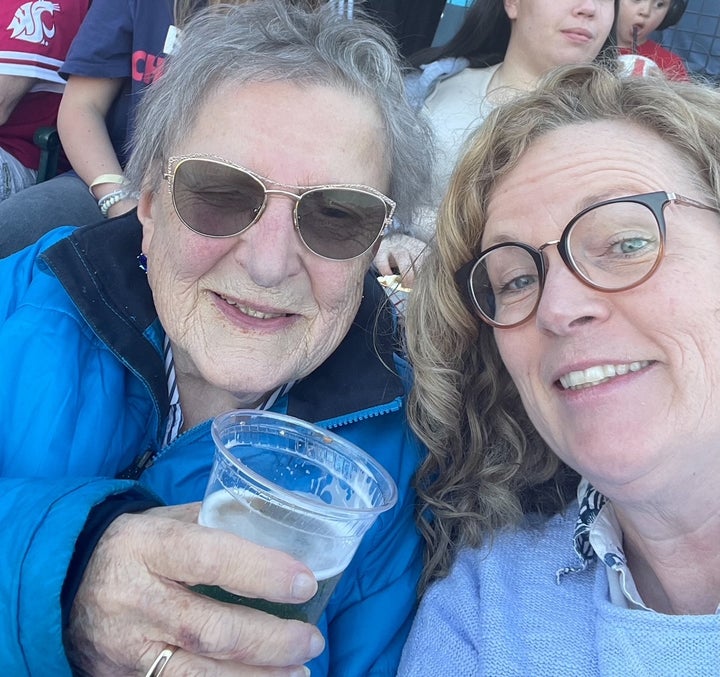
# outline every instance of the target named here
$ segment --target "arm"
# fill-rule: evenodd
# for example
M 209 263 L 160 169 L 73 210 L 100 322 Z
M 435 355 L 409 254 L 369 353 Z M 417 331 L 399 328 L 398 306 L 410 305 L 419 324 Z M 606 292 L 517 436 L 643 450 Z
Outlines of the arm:
M 301 664 L 317 652 L 310 643 L 320 636 L 312 626 L 217 603 L 186 590 L 184 583 L 216 583 L 230 589 L 284 601 L 299 601 L 290 592 L 297 573 L 308 573 L 303 566 L 283 554 L 265 550 L 219 530 L 202 528 L 195 524 L 199 504 L 169 508 L 154 508 L 144 513 L 121 515 L 110 525 L 92 554 L 74 603 L 67 632 L 64 637 L 60 601 L 72 554 L 91 509 L 110 496 L 136 502 L 141 492 L 134 483 L 114 480 L 32 479 L 1 478 L 0 519 L 5 526 L 0 532 L 0 546 L 4 554 L 0 567 L 0 599 L 6 612 L 0 620 L 0 649 L 7 674 L 70 676 L 69 658 L 88 669 L 81 674 L 144 673 L 167 643 L 183 647 L 173 659 L 174 667 L 185 665 L 188 669 L 217 666 L 210 656 L 223 660 L 240 659 L 249 664 L 289 666 Z M 272 674 L 291 674 L 290 669 Z
M 0 125 L 5 124 L 16 106 L 25 94 L 29 92 L 37 80 L 35 78 L 9 75 L 3 75 L 0 75 Z
M 469 675 L 484 674 L 476 643 L 480 621 L 475 610 L 481 603 L 473 579 L 472 567 L 456 564 L 449 576 L 431 585 L 424 595 L 402 654 L 402 659 L 397 673 L 398 677 L 406 677 L 422 675 Z M 474 566 L 478 565 L 477 560 L 472 560 Z
M 58 115 L 58 129 L 65 152 L 75 171 L 89 185 L 99 176 L 105 174 L 122 175 L 122 169 L 114 150 L 107 130 L 105 118 L 123 83 L 122 78 L 97 78 L 78 76 L 70 76 L 63 95 Z M 136 201 L 128 198 L 112 206 L 107 216 L 117 216 L 130 210 L 136 205 Z M 120 187 L 116 184 L 108 183 L 93 188 L 93 195 L 98 199 Z

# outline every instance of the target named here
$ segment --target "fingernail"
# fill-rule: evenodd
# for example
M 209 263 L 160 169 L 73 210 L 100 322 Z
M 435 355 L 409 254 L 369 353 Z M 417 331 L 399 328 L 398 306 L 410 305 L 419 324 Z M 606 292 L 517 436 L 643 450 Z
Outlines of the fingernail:
M 294 578 L 292 588 L 292 594 L 294 598 L 304 601 L 315 595 L 317 587 L 316 579 L 312 576 L 307 574 L 301 573 Z
M 301 666 L 298 670 L 291 673 L 297 677 L 310 677 L 311 675 L 311 671 L 305 666 Z
M 325 640 L 322 634 L 318 632 L 314 632 L 310 642 L 309 649 L 310 654 L 313 658 L 321 654 L 325 647 Z

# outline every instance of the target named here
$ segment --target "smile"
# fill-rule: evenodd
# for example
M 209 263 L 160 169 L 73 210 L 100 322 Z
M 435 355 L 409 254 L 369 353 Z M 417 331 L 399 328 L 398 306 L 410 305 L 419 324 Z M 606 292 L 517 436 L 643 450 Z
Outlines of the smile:
M 608 381 L 618 376 L 622 376 L 632 372 L 637 372 L 651 365 L 649 361 L 643 360 L 626 364 L 608 365 L 599 365 L 580 371 L 574 371 L 560 377 L 559 381 L 563 389 L 569 389 L 574 390 L 591 387 L 595 386 Z
M 243 305 L 224 296 L 220 295 L 221 298 L 228 304 L 238 309 L 242 313 L 250 317 L 261 319 L 275 319 L 281 317 L 287 317 L 287 313 L 269 313 L 263 312 L 251 307 Z

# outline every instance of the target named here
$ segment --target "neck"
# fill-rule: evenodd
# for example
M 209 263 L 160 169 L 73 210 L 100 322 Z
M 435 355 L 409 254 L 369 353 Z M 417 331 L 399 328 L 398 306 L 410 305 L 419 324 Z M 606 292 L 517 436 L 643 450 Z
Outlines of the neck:
M 539 77 L 505 59 L 500 65 L 493 76 L 488 89 L 488 93 L 497 93 L 504 92 L 515 95 L 525 91 L 530 91 L 535 88 Z
M 246 394 L 234 393 L 210 384 L 199 375 L 179 368 L 177 360 L 175 361 L 176 379 L 183 418 L 182 432 L 186 431 L 203 422 L 229 410 L 242 408 L 253 409 L 261 405 L 267 397 L 267 393 L 257 394 Z
M 704 507 L 693 515 L 685 515 L 685 519 L 678 519 L 673 511 L 664 503 L 641 511 L 629 511 L 613 504 L 623 531 L 623 544 L 628 563 L 639 592 L 646 605 L 659 612 L 669 614 L 715 614 L 720 602 L 720 510 Z

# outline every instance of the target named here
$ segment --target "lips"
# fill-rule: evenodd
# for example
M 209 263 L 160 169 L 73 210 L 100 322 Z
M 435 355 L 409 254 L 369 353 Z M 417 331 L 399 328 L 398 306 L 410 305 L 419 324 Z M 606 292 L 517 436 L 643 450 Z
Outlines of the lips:
M 277 312 L 272 312 L 268 309 L 261 309 L 244 304 L 234 299 L 218 294 L 219 297 L 226 303 L 231 306 L 232 306 L 242 313 L 250 317 L 263 320 L 275 319 L 289 316 L 289 313 Z
M 585 42 L 594 40 L 594 34 L 590 31 L 584 28 L 580 27 L 574 27 L 562 31 L 564 34 L 571 38 Z
M 638 372 L 648 367 L 652 362 L 645 360 L 626 363 L 597 365 L 583 370 L 572 371 L 560 377 L 558 381 L 564 390 L 575 390 L 592 387 L 609 381 L 617 377 L 622 376 L 634 372 Z

